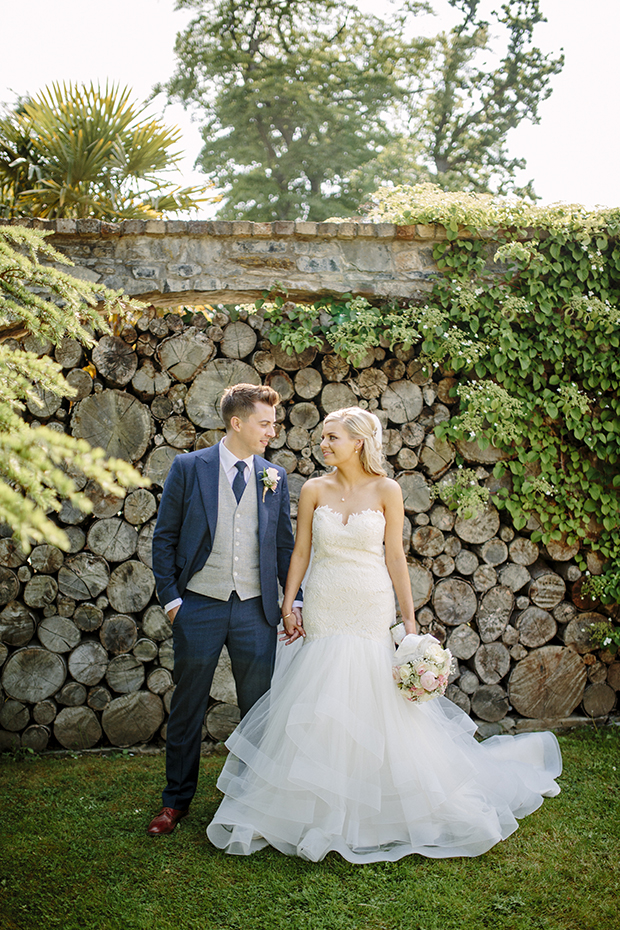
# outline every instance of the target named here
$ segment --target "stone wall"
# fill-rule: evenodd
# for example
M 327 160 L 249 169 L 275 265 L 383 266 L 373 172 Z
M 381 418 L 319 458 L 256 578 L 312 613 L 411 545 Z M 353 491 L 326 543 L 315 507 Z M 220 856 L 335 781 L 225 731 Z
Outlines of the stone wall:
M 286 222 L 274 223 L 130 220 L 115 224 L 91 219 L 75 220 L 62 219 L 51 221 L 31 221 L 29 225 L 54 232 L 50 242 L 74 261 L 76 276 L 106 285 L 159 306 L 177 306 L 181 302 L 196 305 L 207 303 L 248 303 L 258 298 L 278 280 L 294 300 L 312 300 L 324 294 L 350 293 L 368 297 L 414 298 L 429 287 L 436 268 L 433 258 L 433 243 L 446 237 L 444 227 L 420 226 L 397 227 L 391 224 Z
M 419 623 L 449 646 L 457 660 L 447 695 L 476 719 L 483 733 L 575 724 L 613 711 L 620 682 L 620 662 L 589 647 L 588 626 L 602 618 L 598 605 L 584 597 L 574 550 L 560 544 L 547 550 L 531 541 L 528 530 L 519 535 L 492 503 L 478 519 L 456 519 L 434 491 L 454 474 L 456 449 L 434 437 L 434 427 L 450 415 L 452 379 L 427 372 L 412 351 L 375 349 L 356 370 L 326 350 L 290 357 L 266 340 L 264 318 L 243 313 L 236 323 L 220 312 L 210 321 L 199 313 L 186 325 L 179 315 L 145 316 L 116 337 L 103 337 L 89 354 L 72 340 L 39 348 L 56 357 L 79 393 L 74 403 L 47 396 L 29 404 L 27 419 L 81 437 L 135 463 L 153 482 L 151 489 L 134 490 L 125 501 L 107 497 L 93 484 L 86 487 L 95 509 L 89 517 L 66 504 L 57 518 L 70 536 L 71 553 L 40 545 L 26 557 L 8 536 L 0 540 L 0 748 L 84 748 L 163 743 L 173 686 L 171 626 L 155 598 L 151 561 L 151 541 L 159 496 L 174 455 L 213 444 L 223 435 L 217 403 L 225 387 L 238 381 L 269 382 L 283 397 L 277 412 L 278 432 L 268 455 L 288 471 L 294 520 L 301 485 L 324 468 L 319 444 L 321 419 L 330 411 L 356 402 L 376 412 L 383 424 L 388 468 L 402 488 L 406 514 L 404 540 Z M 206 744 L 226 736 L 236 719 L 234 687 L 225 657 L 218 668 L 204 730 Z M 493 495 L 500 487 L 491 472 L 498 453 L 464 442 L 458 449 Z

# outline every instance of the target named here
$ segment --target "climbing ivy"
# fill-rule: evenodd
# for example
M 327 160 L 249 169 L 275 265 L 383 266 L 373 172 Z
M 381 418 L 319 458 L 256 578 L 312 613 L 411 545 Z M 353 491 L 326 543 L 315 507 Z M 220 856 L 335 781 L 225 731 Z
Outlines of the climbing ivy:
M 507 459 L 495 465 L 494 474 L 505 486 L 495 496 L 496 503 L 508 511 L 516 530 L 534 527 L 532 538 L 547 544 L 554 539 L 581 546 L 577 559 L 583 569 L 588 548 L 597 551 L 607 562 L 607 574 L 596 581 L 597 593 L 606 600 L 617 599 L 620 562 L 620 210 L 589 211 L 577 206 L 534 207 L 523 202 L 463 194 L 445 194 L 426 185 L 379 194 L 374 218 L 401 224 L 441 223 L 446 237 L 434 246 L 434 257 L 440 271 L 424 307 L 397 303 L 373 305 L 358 297 L 330 298 L 303 309 L 279 296 L 279 304 L 271 303 L 265 313 L 272 324 L 269 337 L 292 352 L 328 340 L 336 352 L 355 363 L 373 346 L 413 345 L 421 358 L 457 380 L 452 418 L 436 427 L 437 435 L 452 440 L 475 440 L 483 450 L 491 444 L 504 452 Z

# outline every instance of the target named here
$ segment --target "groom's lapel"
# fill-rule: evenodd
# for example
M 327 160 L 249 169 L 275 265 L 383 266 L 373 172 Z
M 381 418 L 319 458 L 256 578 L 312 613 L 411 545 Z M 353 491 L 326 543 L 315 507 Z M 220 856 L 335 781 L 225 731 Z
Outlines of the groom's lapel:
M 265 469 L 270 466 L 270 463 L 256 454 L 254 457 L 254 470 L 257 488 L 258 506 L 258 516 L 259 542 L 261 542 L 265 533 L 267 526 L 269 514 L 269 507 L 271 503 L 270 497 L 274 496 L 273 492 L 268 491 L 263 501 L 263 496 L 264 486 L 260 476 L 261 472 Z
M 219 444 L 210 447 L 198 458 L 197 469 L 199 485 L 212 540 L 215 535 L 218 513 L 219 481 L 219 467 L 220 461 Z

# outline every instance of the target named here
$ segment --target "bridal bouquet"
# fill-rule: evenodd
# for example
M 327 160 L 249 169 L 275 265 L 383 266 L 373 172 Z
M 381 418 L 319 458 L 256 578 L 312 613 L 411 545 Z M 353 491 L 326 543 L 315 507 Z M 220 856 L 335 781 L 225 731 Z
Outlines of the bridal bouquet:
M 402 640 L 393 659 L 393 676 L 400 691 L 407 700 L 416 703 L 422 703 L 444 694 L 448 683 L 452 658 L 450 651 L 441 647 L 438 641 L 430 635 L 407 634 Z

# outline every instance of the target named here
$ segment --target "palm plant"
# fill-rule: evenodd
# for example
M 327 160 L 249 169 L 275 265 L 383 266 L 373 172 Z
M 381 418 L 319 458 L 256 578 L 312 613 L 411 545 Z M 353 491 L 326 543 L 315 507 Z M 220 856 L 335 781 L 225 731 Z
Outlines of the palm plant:
M 104 87 L 53 83 L 33 98 L 20 101 L 19 105 L 0 119 L 0 208 L 5 216 L 67 217 L 71 218 L 96 217 L 105 220 L 158 217 L 166 212 L 186 211 L 214 198 L 204 188 L 175 186 L 164 175 L 177 166 L 181 153 L 173 150 L 180 138 L 180 129 L 167 127 L 161 120 L 146 115 L 144 106 L 130 102 L 130 89 L 113 85 Z

